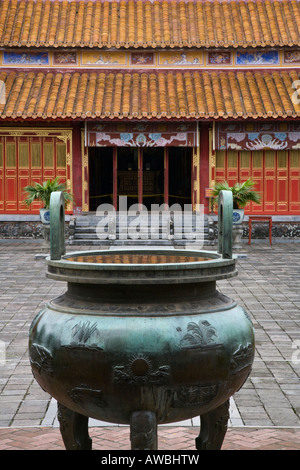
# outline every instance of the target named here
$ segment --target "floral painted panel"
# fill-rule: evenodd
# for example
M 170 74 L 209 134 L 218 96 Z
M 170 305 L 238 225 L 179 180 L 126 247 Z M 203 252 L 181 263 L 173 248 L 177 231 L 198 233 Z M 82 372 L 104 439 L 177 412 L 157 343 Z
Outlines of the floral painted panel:
M 213 51 L 215 52 L 208 52 L 207 60 L 207 64 L 210 65 L 230 65 L 231 63 L 231 52 L 217 51 Z
M 284 63 L 287 64 L 292 64 L 296 63 L 299 64 L 300 62 L 300 50 L 293 50 L 291 51 L 284 51 Z
M 77 63 L 77 53 L 75 52 L 67 52 L 64 51 L 60 52 L 54 52 L 53 55 L 53 64 L 56 65 L 76 65 Z
M 132 52 L 131 55 L 131 64 L 134 65 L 153 65 L 154 63 L 154 53 L 138 52 Z

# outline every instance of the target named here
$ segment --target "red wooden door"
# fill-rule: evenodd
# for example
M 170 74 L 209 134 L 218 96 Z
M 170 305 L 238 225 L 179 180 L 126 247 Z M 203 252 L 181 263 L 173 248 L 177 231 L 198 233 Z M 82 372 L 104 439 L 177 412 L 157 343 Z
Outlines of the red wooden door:
M 235 151 L 217 151 L 216 156 L 216 181 L 227 181 L 231 185 L 235 184 L 237 181 L 242 182 L 251 177 L 255 182 L 255 189 L 260 193 L 261 199 L 261 204 L 249 203 L 244 211 L 249 214 L 283 214 L 299 214 L 300 208 L 300 150 L 294 150 L 284 151 L 266 150 L 264 151 L 243 151 L 239 152 Z
M 5 140 L 5 190 L 4 194 L 5 200 L 5 211 L 14 213 L 18 211 L 18 181 L 17 148 L 17 143 L 15 137 L 7 137 Z
M 288 160 L 288 151 L 278 151 L 277 154 L 277 212 L 280 214 L 285 213 L 289 211 L 288 185 L 289 181 Z
M 252 171 L 250 173 L 249 177 L 256 183 L 254 188 L 260 195 L 263 199 L 264 189 L 264 156 L 263 151 L 258 151 L 254 152 L 251 152 L 252 167 Z M 255 214 L 263 214 L 264 210 L 263 204 L 250 203 L 246 207 L 245 212 Z M 242 180 L 245 181 L 245 179 Z
M 56 137 L 42 137 L 24 136 L 4 136 L 0 137 L 0 212 L 15 213 L 36 213 L 41 206 L 40 202 L 34 202 L 29 208 L 23 203 L 26 196 L 24 189 L 27 185 L 31 185 L 35 182 L 41 183 L 46 180 L 55 178 L 57 175 L 62 183 L 67 180 L 67 152 L 66 143 Z
M 5 189 L 4 183 L 5 179 L 4 160 L 4 141 L 3 137 L 0 137 L 0 212 L 3 212 L 5 208 L 5 196 L 4 187 Z
M 293 213 L 300 213 L 300 150 L 290 150 L 289 171 L 290 176 L 289 193 L 290 211 Z

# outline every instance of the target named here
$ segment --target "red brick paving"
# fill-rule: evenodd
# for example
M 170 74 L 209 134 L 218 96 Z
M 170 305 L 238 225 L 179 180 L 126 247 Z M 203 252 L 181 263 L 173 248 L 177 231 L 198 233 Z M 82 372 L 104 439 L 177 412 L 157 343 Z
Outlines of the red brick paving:
M 225 437 L 222 449 L 225 450 L 300 450 L 300 429 L 240 428 L 229 428 Z M 64 446 L 61 437 L 60 432 L 58 428 L 29 427 L 27 428 L 0 428 L 0 450 L 63 450 Z M 130 450 L 129 427 L 115 427 L 100 427 L 90 428 L 89 432 L 93 442 L 93 449 L 98 450 Z M 158 436 L 159 450 L 195 450 L 194 440 L 198 433 L 197 428 L 187 427 L 164 427 L 159 429 Z

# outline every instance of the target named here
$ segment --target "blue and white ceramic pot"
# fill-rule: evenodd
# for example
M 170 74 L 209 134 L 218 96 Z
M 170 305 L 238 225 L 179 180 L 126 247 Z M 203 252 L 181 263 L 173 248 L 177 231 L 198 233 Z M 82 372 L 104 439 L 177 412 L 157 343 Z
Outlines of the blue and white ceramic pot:
M 233 209 L 233 225 L 238 225 L 242 224 L 244 217 L 244 209 Z
M 50 210 L 48 209 L 42 208 L 44 209 L 40 209 L 40 217 L 43 224 L 48 225 L 50 224 Z

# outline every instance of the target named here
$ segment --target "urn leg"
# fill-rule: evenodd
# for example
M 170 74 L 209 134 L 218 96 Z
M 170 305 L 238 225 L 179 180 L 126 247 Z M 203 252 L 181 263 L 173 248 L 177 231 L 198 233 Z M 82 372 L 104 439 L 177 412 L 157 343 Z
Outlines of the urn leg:
M 154 412 L 148 411 L 138 411 L 131 414 L 130 423 L 130 430 L 131 450 L 157 450 L 157 427 L 156 416 Z
M 92 441 L 88 433 L 88 417 L 72 411 L 63 405 L 58 402 L 58 418 L 60 425 L 60 430 L 66 450 L 92 450 Z
M 227 425 L 229 417 L 229 400 L 228 400 L 217 408 L 205 414 L 200 416 L 200 421 L 201 425 L 200 432 L 199 436 L 195 439 L 197 450 L 220 450 L 227 430 Z

